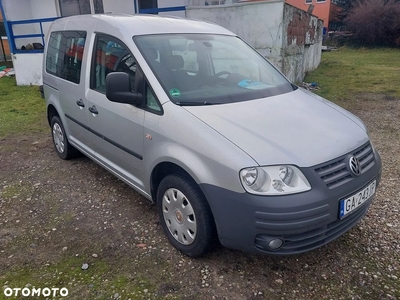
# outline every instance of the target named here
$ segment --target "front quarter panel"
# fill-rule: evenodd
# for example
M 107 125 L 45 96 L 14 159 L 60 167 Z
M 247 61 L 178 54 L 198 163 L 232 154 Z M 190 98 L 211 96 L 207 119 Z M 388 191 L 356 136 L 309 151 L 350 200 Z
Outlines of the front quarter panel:
M 181 107 L 169 102 L 164 105 L 164 115 L 160 116 L 147 112 L 145 118 L 145 128 L 144 157 L 147 182 L 147 187 L 150 188 L 150 179 L 152 170 L 160 163 L 167 162 L 174 163 L 182 168 L 199 184 L 212 184 L 239 193 L 244 192 L 239 179 L 239 171 L 244 167 L 253 166 L 257 164 L 244 152 L 210 127 L 196 118 Z

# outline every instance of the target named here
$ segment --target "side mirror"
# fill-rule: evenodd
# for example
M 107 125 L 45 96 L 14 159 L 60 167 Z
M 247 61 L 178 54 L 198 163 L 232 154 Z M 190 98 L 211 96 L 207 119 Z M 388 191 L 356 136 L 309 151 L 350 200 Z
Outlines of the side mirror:
M 129 74 L 122 72 L 115 72 L 109 73 L 106 77 L 106 96 L 110 101 L 120 103 L 124 103 L 131 104 L 137 106 L 141 105 L 143 98 L 142 94 L 135 92 L 131 92 L 131 86 Z

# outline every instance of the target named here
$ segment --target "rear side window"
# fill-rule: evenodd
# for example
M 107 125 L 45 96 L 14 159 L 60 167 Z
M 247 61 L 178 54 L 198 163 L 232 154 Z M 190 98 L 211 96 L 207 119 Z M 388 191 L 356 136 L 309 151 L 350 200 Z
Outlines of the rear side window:
M 82 31 L 64 31 L 62 32 L 55 32 L 51 33 L 48 45 L 46 57 L 46 72 L 69 81 L 79 84 L 81 75 L 82 60 L 86 38 L 86 32 Z

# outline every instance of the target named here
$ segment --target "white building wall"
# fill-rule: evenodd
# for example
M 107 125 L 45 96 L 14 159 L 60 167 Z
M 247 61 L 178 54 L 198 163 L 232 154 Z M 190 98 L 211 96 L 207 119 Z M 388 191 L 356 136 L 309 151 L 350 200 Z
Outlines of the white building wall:
M 31 4 L 32 14 L 33 18 L 37 19 L 40 18 L 51 18 L 59 16 L 59 13 L 58 0 L 47 0 L 47 5 L 43 5 L 43 0 L 30 0 Z M 43 32 L 45 36 L 46 36 L 49 30 L 51 23 L 52 22 L 44 22 L 46 23 L 42 23 Z
M 56 0 L 46 0 L 45 4 L 43 0 L 30 0 L 30 4 L 32 12 L 32 15 L 34 19 L 43 18 L 48 18 L 57 17 L 58 15 L 58 1 Z
M 7 19 L 8 21 L 27 20 L 32 19 L 32 12 L 30 4 L 30 1 L 22 0 L 2 0 L 3 7 L 5 12 L 6 12 Z
M 7 21 L 16 21 L 55 17 L 58 17 L 56 0 L 46 0 L 46 5 L 44 5 L 43 0 L 2 0 L 3 7 L 6 13 Z M 16 72 L 16 80 L 18 85 L 38 85 L 42 84 L 42 68 L 43 54 L 39 53 L 25 53 L 21 54 L 13 54 L 12 57 L 13 65 Z M 37 34 L 41 33 L 40 26 L 37 22 L 36 24 L 13 25 L 13 31 L 14 35 L 33 34 Z M 25 38 L 23 39 L 15 39 L 16 48 L 18 49 L 34 42 L 42 43 L 42 38 Z M 46 35 L 49 29 L 50 23 L 43 23 L 43 33 Z
M 185 6 L 185 1 L 183 0 L 158 0 L 158 8 L 170 7 L 174 7 Z
M 232 31 L 237 34 L 244 40 L 255 48 L 264 56 L 270 59 L 278 68 L 282 68 L 281 50 L 282 48 L 282 21 L 284 6 L 284 0 L 276 0 L 278 1 L 262 2 L 240 3 L 228 5 L 214 5 L 199 7 L 187 7 L 186 12 L 186 17 L 191 18 L 208 21 L 218 24 Z
M 57 13 L 55 0 L 48 0 L 45 6 L 42 0 L 3 0 L 3 7 L 7 14 L 7 21 L 16 21 L 36 19 L 44 18 L 57 17 Z M 14 25 L 13 28 L 14 35 L 33 34 L 40 34 L 40 25 L 37 23 L 33 24 L 28 24 Z M 37 42 L 42 43 L 41 38 L 26 38 L 22 39 L 16 39 L 15 41 L 17 49 L 32 43 Z M 43 25 L 43 32 L 45 33 L 48 31 L 50 24 L 45 22 Z
M 42 85 L 42 70 L 43 54 L 39 53 L 34 53 L 30 54 L 26 53 L 24 54 L 13 54 L 13 65 L 16 72 L 16 77 L 17 85 Z
M 134 14 L 135 12 L 134 0 L 103 0 L 103 4 L 104 12 L 107 13 L 111 13 L 118 14 L 116 13 Z
M 161 16 L 165 17 L 170 16 L 178 17 L 183 18 L 185 18 L 185 10 L 183 10 L 181 11 L 165 12 L 159 12 L 158 15 Z
M 185 0 L 185 1 L 187 4 L 187 6 L 204 6 L 206 1 L 208 0 Z
M 6 13 L 7 21 L 29 20 L 33 18 L 32 13 L 30 2 L 25 0 L 3 0 L 2 5 L 3 3 L 3 8 Z M 13 26 L 14 35 L 20 35 L 36 33 L 40 33 L 39 27 L 31 24 L 23 24 L 21 25 L 17 25 Z M 36 39 L 25 39 L 23 40 L 19 39 L 15 40 L 17 48 L 19 48 L 23 45 L 34 42 L 39 41 Z
M 185 6 L 185 0 L 158 0 L 158 8 L 174 7 L 178 7 Z M 185 10 L 180 10 L 182 11 L 177 11 L 163 12 L 157 13 L 161 16 L 174 16 L 184 18 L 185 16 Z

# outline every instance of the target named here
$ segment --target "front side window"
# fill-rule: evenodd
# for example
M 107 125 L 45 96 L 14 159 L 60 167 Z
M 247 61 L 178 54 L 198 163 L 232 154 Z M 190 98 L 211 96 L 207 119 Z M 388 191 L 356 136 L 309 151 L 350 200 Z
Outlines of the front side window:
M 156 113 L 160 113 L 162 110 L 160 105 L 156 99 L 156 98 L 153 92 L 148 84 L 146 84 L 145 93 L 145 108 Z
M 90 88 L 104 94 L 106 93 L 106 79 L 107 75 L 113 72 L 124 72 L 128 74 L 130 79 L 130 86 L 132 92 L 138 91 L 143 94 L 144 98 L 143 108 L 156 113 L 160 113 L 162 109 L 149 85 L 146 83 L 144 89 L 140 88 L 141 82 L 138 68 L 136 61 L 134 57 L 127 46 L 119 40 L 111 36 L 99 34 L 95 40 L 95 44 L 91 70 L 91 81 Z M 135 79 L 139 76 L 138 80 Z
M 106 77 L 110 72 L 126 72 L 130 78 L 132 91 L 135 91 L 135 75 L 137 66 L 135 59 L 127 47 L 120 41 L 112 37 L 100 35 L 96 38 L 92 65 L 91 82 L 91 88 L 100 92 L 105 93 Z
M 288 80 L 257 52 L 240 39 L 233 36 L 202 34 L 172 34 L 168 35 L 158 35 L 138 36 L 133 39 L 173 103 L 181 105 L 196 105 L 221 104 L 249 100 L 271 96 L 292 91 L 293 87 Z
M 82 59 L 84 53 L 84 49 L 86 37 L 86 32 L 80 31 L 66 31 L 62 32 L 52 32 L 49 39 L 49 43 L 46 56 L 46 71 L 49 73 L 72 82 L 79 84 L 81 75 Z

